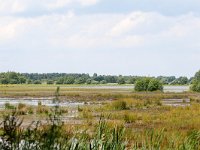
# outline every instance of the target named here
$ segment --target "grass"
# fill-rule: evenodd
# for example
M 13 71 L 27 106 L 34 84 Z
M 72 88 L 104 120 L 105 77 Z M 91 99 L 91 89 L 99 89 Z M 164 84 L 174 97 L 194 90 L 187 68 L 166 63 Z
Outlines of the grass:
M 139 150 L 157 150 L 161 149 L 166 150 L 170 149 L 185 150 L 196 150 L 200 148 L 200 130 L 192 130 L 185 135 L 180 135 L 180 133 L 174 133 L 169 136 L 165 128 L 157 130 L 151 129 L 146 130 L 142 133 L 136 135 L 136 134 L 131 135 L 129 130 L 123 125 L 119 125 L 111 123 L 102 119 L 91 127 L 83 128 L 68 128 L 59 118 L 60 113 L 57 113 L 60 111 L 54 111 L 49 117 L 48 121 L 46 123 L 36 122 L 31 123 L 26 129 L 22 127 L 23 120 L 18 117 L 16 111 L 11 114 L 4 116 L 3 125 L 1 129 L 0 135 L 2 139 L 0 143 L 0 149 L 17 150 L 17 149 L 30 150 L 30 149 L 35 150 L 41 149 L 44 150 L 63 150 L 67 149 L 74 150 L 102 150 L 100 149 L 109 150 L 124 150 L 128 149 Z
M 128 109 L 127 106 L 127 105 L 126 101 L 121 100 L 117 100 L 117 101 L 112 102 L 110 106 L 111 108 L 109 109 L 120 110 L 124 110 Z
M 90 86 L 86 86 L 86 85 L 82 86 L 78 86 L 74 85 L 75 86 L 65 85 L 59 85 L 60 87 L 60 96 L 62 99 L 73 98 L 81 100 L 86 100 L 88 101 L 100 99 L 100 100 L 111 99 L 116 99 L 125 98 L 129 97 L 137 99 L 144 99 L 146 96 L 147 98 L 154 97 L 160 98 L 167 97 L 174 97 L 176 94 L 176 97 L 187 97 L 188 95 L 193 96 L 191 95 L 196 95 L 195 93 L 176 93 L 178 94 L 170 93 L 165 93 L 165 94 L 158 92 L 153 93 L 155 94 L 143 92 L 138 93 L 134 92 L 132 86 L 129 86 L 131 87 L 127 89 L 121 88 L 113 88 L 103 89 L 90 88 Z M 1 85 L 0 88 L 0 97 L 54 97 L 55 95 L 55 91 L 57 87 L 57 85 Z
M 193 150 L 200 149 L 199 145 L 200 129 L 200 94 L 188 92 L 180 93 L 168 93 L 154 92 L 152 93 L 142 92 L 137 93 L 129 89 L 104 89 L 82 88 L 75 86 L 73 88 L 61 85 L 59 92 L 59 100 L 66 100 L 85 101 L 86 105 L 75 108 L 60 108 L 60 113 L 65 117 L 69 114 L 76 116 L 63 121 L 62 118 L 56 118 L 55 110 L 45 106 L 39 105 L 36 107 L 31 107 L 23 104 L 19 104 L 18 107 L 6 103 L 6 110 L 0 110 L 1 114 L 11 112 L 13 106 L 17 110 L 16 115 L 23 118 L 23 123 L 19 124 L 20 120 L 16 121 L 19 123 L 14 123 L 11 118 L 7 117 L 7 124 L 5 124 L 5 116 L 1 128 L 1 137 L 5 137 L 6 141 L 9 135 L 7 126 L 19 125 L 12 133 L 19 140 L 13 141 L 11 137 L 9 143 L 13 143 L 13 146 L 19 146 L 20 141 L 30 141 L 25 149 L 34 149 L 31 144 L 40 149 L 57 149 L 54 147 L 59 147 L 59 149 L 90 149 L 94 150 L 105 149 L 126 149 L 143 150 L 150 149 L 154 150 L 161 149 Z M 9 85 L 0 87 L 0 97 L 4 96 L 7 97 L 50 97 L 54 98 L 57 86 L 52 85 L 48 86 L 44 85 L 35 86 L 31 85 L 27 86 L 23 85 Z M 162 99 L 181 98 L 190 98 L 192 102 L 190 106 L 180 107 L 174 107 L 162 105 Z M 38 120 L 38 122 L 28 125 L 34 120 Z M 50 118 L 46 119 L 49 114 L 51 114 Z M 75 111 L 75 115 L 71 112 Z M 8 122 L 10 118 L 12 122 Z

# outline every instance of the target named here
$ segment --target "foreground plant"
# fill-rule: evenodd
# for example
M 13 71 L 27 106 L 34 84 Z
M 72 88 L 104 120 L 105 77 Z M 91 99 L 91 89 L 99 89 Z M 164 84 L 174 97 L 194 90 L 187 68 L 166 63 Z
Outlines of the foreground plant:
M 36 122 L 31 123 L 28 127 L 24 128 L 22 126 L 23 120 L 18 117 L 16 112 L 13 113 L 4 117 L 0 134 L 1 141 L 0 142 L 0 149 L 5 150 L 126 150 L 130 149 L 137 150 L 167 150 L 171 149 L 184 150 L 196 150 L 200 149 L 200 131 L 193 131 L 184 138 L 184 137 L 175 136 L 176 140 L 172 140 L 172 138 L 168 137 L 164 129 L 159 131 L 155 130 L 151 130 L 144 132 L 144 134 L 141 133 L 141 137 L 137 137 L 133 140 L 127 133 L 124 126 L 110 125 L 104 120 L 101 119 L 94 130 L 90 129 L 83 130 L 79 130 L 68 132 L 65 125 L 62 121 L 61 116 L 62 114 L 59 108 L 55 108 L 55 109 L 49 117 L 46 123 Z

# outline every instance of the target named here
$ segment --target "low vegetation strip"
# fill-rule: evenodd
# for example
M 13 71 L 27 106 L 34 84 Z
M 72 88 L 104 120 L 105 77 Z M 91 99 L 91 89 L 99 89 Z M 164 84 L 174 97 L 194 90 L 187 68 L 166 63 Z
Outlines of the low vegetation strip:
M 0 84 L 34 84 L 38 85 L 43 84 L 50 84 L 48 85 L 55 84 L 60 84 L 58 85 L 67 84 L 71 84 L 69 85 L 76 84 L 80 84 L 95 85 L 99 84 L 103 85 L 109 83 L 122 85 L 125 84 L 133 84 L 138 80 L 145 78 L 147 77 L 142 76 L 137 76 L 129 75 L 131 76 L 113 75 L 98 75 L 95 73 L 91 76 L 88 74 L 84 73 L 80 74 L 74 73 L 75 74 L 59 73 L 41 73 L 43 74 L 35 73 L 25 73 L 7 72 L 4 72 L 0 73 Z M 156 77 L 151 77 L 153 78 L 160 81 L 162 83 L 166 85 L 186 85 L 190 84 L 193 78 L 189 78 L 185 77 L 182 76 L 177 78 L 174 76 L 160 76 Z

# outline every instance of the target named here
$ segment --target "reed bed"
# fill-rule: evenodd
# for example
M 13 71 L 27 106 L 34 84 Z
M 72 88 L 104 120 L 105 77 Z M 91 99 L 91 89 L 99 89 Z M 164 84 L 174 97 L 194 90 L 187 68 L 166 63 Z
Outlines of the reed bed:
M 4 121 L 3 119 L 0 135 L 1 140 L 0 143 L 0 149 L 7 150 L 73 150 L 126 150 L 130 149 L 135 150 L 167 150 L 171 149 L 184 150 L 198 150 L 200 147 L 200 130 L 192 130 L 185 135 L 173 134 L 170 137 L 167 133 L 165 129 L 158 130 L 150 129 L 152 130 L 147 130 L 142 133 L 138 135 L 130 135 L 128 130 L 122 125 L 113 125 L 101 118 L 98 123 L 93 126 L 93 128 L 85 128 L 84 130 L 79 128 L 71 128 L 63 123 L 59 116 L 61 115 L 60 111 L 56 110 L 51 114 L 45 123 L 37 122 L 32 123 L 26 128 L 21 127 L 23 120 L 18 117 L 16 112 L 13 112 L 12 114 L 4 116 Z

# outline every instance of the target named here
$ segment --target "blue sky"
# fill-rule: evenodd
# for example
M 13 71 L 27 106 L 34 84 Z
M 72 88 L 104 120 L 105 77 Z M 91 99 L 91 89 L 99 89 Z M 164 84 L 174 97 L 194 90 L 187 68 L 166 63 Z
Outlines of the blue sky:
M 84 73 L 92 73 L 96 72 L 100 74 L 146 75 L 155 76 L 161 75 L 192 76 L 200 69 L 200 0 L 143 0 L 105 0 L 0 0 L 0 71 L 35 72 L 49 72 Z

